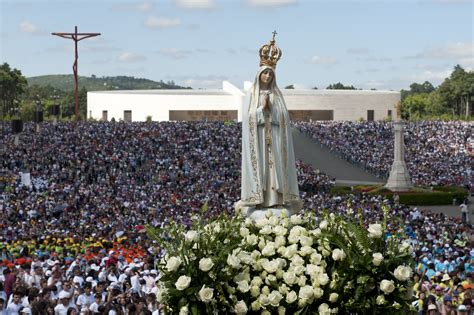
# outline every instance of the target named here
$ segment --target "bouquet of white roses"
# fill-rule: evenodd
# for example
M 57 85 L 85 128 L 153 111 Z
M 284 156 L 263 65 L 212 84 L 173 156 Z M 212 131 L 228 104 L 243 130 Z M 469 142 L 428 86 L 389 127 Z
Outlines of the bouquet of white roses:
M 394 238 L 384 239 L 385 224 L 371 224 L 367 229 L 358 223 L 349 222 L 337 216 L 326 214 L 321 218 L 317 218 L 314 213 L 286 217 L 285 212 L 279 217 L 274 216 L 270 210 L 265 217 L 255 222 L 249 219 L 221 217 L 207 224 L 196 219 L 188 232 L 181 226 L 172 224 L 161 233 L 160 240 L 165 246 L 166 254 L 159 268 L 162 274 L 158 299 L 167 306 L 167 310 L 172 313 L 237 313 L 280 314 L 395 313 L 405 310 L 409 307 L 407 291 L 411 274 L 410 246 Z

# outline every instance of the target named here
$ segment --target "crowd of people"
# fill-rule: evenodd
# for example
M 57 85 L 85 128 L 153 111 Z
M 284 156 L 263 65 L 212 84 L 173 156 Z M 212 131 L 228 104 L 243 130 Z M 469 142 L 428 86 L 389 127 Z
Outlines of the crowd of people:
M 34 125 L 26 125 L 18 146 L 14 145 L 10 131 L 0 133 L 0 180 L 3 184 L 0 201 L 0 257 L 3 274 L 0 278 L 0 309 L 7 314 L 29 313 L 34 314 L 156 314 L 160 312 L 155 295 L 159 272 L 156 264 L 162 253 L 159 244 L 147 238 L 145 226 L 149 224 L 159 227 L 172 221 L 189 224 L 191 215 L 198 213 L 203 205 L 207 204 L 210 219 L 224 212 L 232 215 L 234 204 L 240 197 L 240 125 L 236 123 L 210 122 L 121 123 L 115 122 L 102 123 L 82 122 L 78 123 L 42 124 L 39 133 L 34 132 Z M 472 273 L 474 268 L 471 225 L 458 220 L 393 203 L 380 196 L 358 195 L 336 196 L 328 193 L 335 180 L 298 160 L 297 166 L 300 191 L 305 209 L 326 210 L 357 218 L 361 216 L 367 224 L 381 219 L 382 207 L 389 207 L 389 231 L 409 238 L 415 248 L 416 274 L 420 277 L 419 286 L 415 287 L 416 307 L 426 311 L 435 304 L 440 312 L 446 297 L 450 297 L 452 306 L 470 308 L 472 303 Z M 19 172 L 31 173 L 31 186 L 23 186 Z M 438 285 L 444 288 L 441 300 L 436 294 Z M 435 303 L 430 303 L 431 295 L 436 295 Z
M 439 186 L 448 185 L 471 186 L 472 178 L 471 170 L 472 162 L 473 129 L 474 125 L 470 122 L 456 121 L 445 122 L 439 121 L 423 121 L 406 123 L 404 132 L 405 150 L 405 159 L 412 181 L 418 185 Z M 387 178 L 393 161 L 393 129 L 390 122 L 370 122 L 332 121 L 330 122 L 295 122 L 296 127 L 347 160 L 362 166 L 381 178 Z

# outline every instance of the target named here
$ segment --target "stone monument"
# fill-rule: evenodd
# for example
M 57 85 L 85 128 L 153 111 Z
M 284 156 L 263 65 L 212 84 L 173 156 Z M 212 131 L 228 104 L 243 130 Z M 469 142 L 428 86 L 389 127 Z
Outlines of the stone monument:
M 389 177 L 385 186 L 392 191 L 397 191 L 397 192 L 410 190 L 413 186 L 410 177 L 405 161 L 404 156 L 404 123 L 401 119 L 401 101 L 397 105 L 397 119 L 393 122 L 394 136 L 394 160 L 392 165 Z

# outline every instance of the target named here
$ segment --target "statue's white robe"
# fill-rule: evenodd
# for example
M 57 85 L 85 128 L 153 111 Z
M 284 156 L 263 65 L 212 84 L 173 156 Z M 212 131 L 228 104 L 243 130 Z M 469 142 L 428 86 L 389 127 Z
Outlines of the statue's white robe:
M 282 95 L 276 84 L 276 80 L 274 75 L 270 90 L 271 113 L 268 115 L 269 123 L 265 124 L 265 117 L 262 106 L 263 106 L 262 94 L 259 87 L 259 75 L 268 67 L 262 67 L 258 73 L 253 85 L 250 89 L 243 104 L 242 119 L 242 162 L 241 185 L 241 206 L 264 208 L 277 205 L 292 208 L 301 203 L 299 195 L 290 121 L 287 109 Z M 265 145 L 265 126 L 271 126 L 271 153 L 267 155 L 267 149 Z M 271 169 L 268 165 L 273 164 Z

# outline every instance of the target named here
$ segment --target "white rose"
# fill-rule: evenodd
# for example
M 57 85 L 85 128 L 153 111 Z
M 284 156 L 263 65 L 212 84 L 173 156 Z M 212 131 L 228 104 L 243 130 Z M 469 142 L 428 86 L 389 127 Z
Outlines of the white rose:
M 254 297 L 254 298 L 259 296 L 260 294 L 260 289 L 259 287 L 254 285 L 254 286 L 251 287 L 250 292 L 251 296 Z
M 314 250 L 312 247 L 308 246 L 304 246 L 300 249 L 299 254 L 302 256 L 307 256 L 312 254 Z
M 262 295 L 268 296 L 270 294 L 270 290 L 268 286 L 264 286 L 261 291 L 262 293 Z M 266 305 L 265 303 L 264 305 Z
M 305 277 L 307 276 L 302 275 L 298 278 L 298 282 L 297 282 L 300 287 L 302 287 L 306 285 L 307 278 Z
M 270 304 L 275 307 L 279 306 L 280 301 L 284 298 L 283 297 L 280 293 L 279 291 L 273 290 L 268 297 L 270 301 Z
M 268 295 L 264 294 L 262 290 L 262 294 L 258 297 L 258 300 L 262 306 L 266 306 L 269 305 L 270 302 L 269 301 Z
M 372 261 L 375 266 L 379 266 L 384 259 L 383 255 L 380 253 L 375 253 L 372 255 L 373 259 Z
M 251 303 L 251 310 L 256 311 L 257 311 L 261 308 L 261 304 L 260 304 L 259 300 L 255 300 L 255 301 Z
M 244 301 L 238 301 L 235 306 L 234 309 L 235 313 L 238 314 L 246 314 L 248 310 L 247 306 Z
M 295 274 L 299 276 L 299 275 L 303 274 L 306 270 L 305 266 L 301 265 L 296 265 L 294 268 L 294 270 Z
M 190 277 L 183 275 L 184 276 L 180 276 L 175 284 L 176 288 L 181 291 L 184 290 L 189 287 L 189 286 L 191 282 L 191 277 Z
M 252 245 L 252 246 L 256 245 L 258 241 L 258 237 L 256 235 L 252 234 L 246 237 L 246 240 L 247 244 Z
M 275 226 L 277 226 L 279 222 L 279 221 L 278 217 L 274 216 L 273 215 L 270 219 L 269 217 L 269 221 L 270 225 Z
M 198 294 L 201 301 L 205 303 L 212 301 L 213 295 L 213 289 L 211 288 L 206 287 L 203 285 Z
M 285 250 L 283 254 L 283 257 L 290 259 L 296 254 L 298 250 L 298 245 L 297 247 L 296 243 L 285 248 Z
M 187 305 L 182 307 L 181 306 L 179 313 L 179 315 L 188 315 L 189 313 L 189 309 Z
M 340 261 L 344 260 L 346 256 L 345 252 L 341 249 L 335 248 L 332 253 L 332 258 L 336 261 L 340 260 Z
M 319 227 L 322 231 L 323 230 L 327 228 L 328 226 L 328 222 L 325 220 L 324 220 L 320 222 Z
M 299 241 L 300 241 L 301 246 L 311 246 L 313 244 L 313 240 L 312 237 L 305 236 L 301 236 Z
M 286 308 L 282 306 L 279 306 L 278 309 L 278 315 L 285 315 L 286 313 Z
M 322 259 L 322 255 L 317 253 L 312 253 L 314 254 L 311 254 L 310 260 L 311 264 L 318 265 L 320 264 Z
M 237 288 L 238 290 L 244 293 L 248 292 L 250 290 L 250 286 L 248 282 L 246 281 L 241 281 L 236 284 L 238 285 Z
M 229 265 L 235 269 L 240 268 L 240 260 L 237 256 L 230 254 L 229 253 L 227 260 L 227 264 Z
M 275 254 L 275 247 L 273 242 L 269 242 L 263 249 L 262 251 L 262 255 L 267 256 L 271 256 Z
M 384 297 L 384 295 L 378 295 L 376 299 L 376 304 L 378 305 L 382 305 L 386 303 L 386 301 Z
M 243 237 L 247 237 L 250 233 L 249 229 L 245 227 L 241 227 L 240 230 L 240 235 Z
M 296 283 L 297 279 L 296 274 L 293 272 L 288 271 L 283 274 L 283 278 L 284 282 L 290 286 Z
M 272 233 L 273 231 L 272 227 L 269 225 L 265 226 L 259 231 L 259 234 L 266 235 L 268 235 Z
M 394 271 L 394 275 L 396 278 L 397 279 L 401 281 L 406 281 L 410 278 L 412 273 L 412 269 L 410 267 L 404 266 L 398 266 Z
M 269 222 L 267 218 L 260 218 L 255 221 L 255 226 L 259 228 L 261 228 L 269 224 Z
M 380 286 L 380 291 L 381 289 L 384 293 L 385 294 L 389 294 L 395 290 L 394 280 L 385 280 L 385 279 L 381 281 Z
M 214 264 L 211 258 L 201 258 L 199 262 L 199 269 L 205 272 L 211 270 L 214 265 Z
M 265 280 L 265 282 L 267 285 L 271 285 L 271 283 L 273 283 L 277 281 L 277 279 L 275 275 L 271 274 L 269 276 L 268 274 Z
M 199 239 L 199 233 L 193 230 L 189 230 L 185 235 L 185 238 L 186 242 L 190 243 L 193 242 L 197 242 Z
M 313 291 L 314 298 L 318 299 L 323 296 L 324 292 L 321 288 L 317 287 L 318 288 L 314 288 Z
M 369 231 L 369 236 L 372 238 L 378 238 L 382 237 L 382 228 L 381 224 L 369 224 L 368 233 Z
M 276 236 L 285 236 L 287 233 L 287 229 L 280 225 L 278 225 L 274 227 L 273 232 L 274 232 Z
M 262 267 L 265 268 L 263 269 L 269 273 L 275 273 L 278 269 L 279 265 L 279 261 L 275 259 L 276 260 L 269 261 L 267 260 L 262 262 Z
M 295 225 L 301 224 L 303 222 L 301 216 L 295 214 L 290 217 L 290 222 Z
M 313 291 L 313 287 L 307 285 L 300 288 L 299 293 L 298 295 L 300 299 L 304 299 L 308 300 L 312 298 L 314 294 Z
M 252 285 L 255 286 L 260 287 L 263 283 L 262 279 L 258 276 L 254 276 L 251 282 Z
M 331 313 L 331 311 L 328 304 L 324 303 L 322 304 L 318 307 L 318 309 L 319 315 L 330 315 Z
M 318 280 L 320 284 L 320 285 L 324 286 L 325 285 L 329 282 L 329 276 L 325 273 L 320 273 L 318 276 Z
M 166 288 L 160 286 L 157 290 L 156 296 L 159 303 L 163 303 L 166 302 L 167 298 L 167 294 L 168 292 Z
M 296 301 L 298 297 L 297 296 L 296 292 L 294 291 L 290 291 L 286 296 L 286 301 L 289 305 L 290 304 Z
M 166 270 L 169 272 L 173 272 L 177 270 L 181 264 L 181 259 L 178 257 L 170 257 L 167 262 L 166 266 Z
M 331 293 L 329 297 L 329 301 L 333 303 L 337 301 L 339 296 L 338 293 Z
M 286 238 L 283 236 L 276 236 L 275 239 L 275 247 L 284 249 L 284 247 L 286 243 Z

